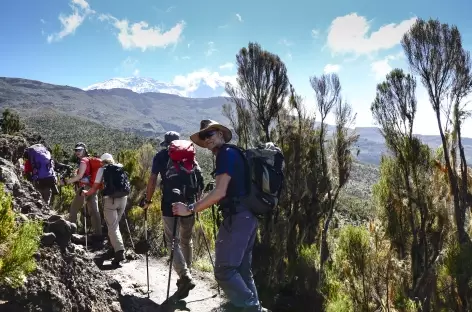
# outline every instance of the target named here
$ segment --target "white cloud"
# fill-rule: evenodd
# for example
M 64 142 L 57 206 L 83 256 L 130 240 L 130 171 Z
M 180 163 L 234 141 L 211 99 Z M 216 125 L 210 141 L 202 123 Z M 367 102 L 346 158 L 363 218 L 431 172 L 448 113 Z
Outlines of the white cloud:
M 172 84 L 176 85 L 184 89 L 185 94 L 189 94 L 193 92 L 199 88 L 201 82 L 203 82 L 208 86 L 213 89 L 220 87 L 224 87 L 225 82 L 236 83 L 236 75 L 221 75 L 217 72 L 211 72 L 206 69 L 202 69 L 197 71 L 190 73 L 186 75 L 179 75 L 174 77 Z
M 317 29 L 312 29 L 311 32 L 312 37 L 314 38 L 318 38 L 319 36 L 320 31 Z
M 237 13 L 235 14 L 237 18 L 239 21 L 239 22 L 243 22 L 242 18 L 240 14 Z
M 47 38 L 48 43 L 59 41 L 63 38 L 69 35 L 74 34 L 76 30 L 84 21 L 87 16 L 96 13 L 90 7 L 88 3 L 84 0 L 72 0 L 70 6 L 72 9 L 73 13 L 67 16 L 61 13 L 58 18 L 61 23 L 62 28 L 60 32 L 49 35 Z
M 284 38 L 284 39 L 279 40 L 279 42 L 278 43 L 287 47 L 289 47 L 293 45 L 293 43 Z
M 294 59 L 293 58 L 292 54 L 290 52 L 288 53 L 287 54 L 287 58 L 290 60 Z
M 110 15 L 101 14 L 99 18 L 102 21 L 107 20 L 111 20 L 114 27 L 116 27 L 119 31 L 117 37 L 119 41 L 124 49 L 133 49 L 135 48 L 140 49 L 144 52 L 148 49 L 161 48 L 165 48 L 169 45 L 178 43 L 180 39 L 186 22 L 181 21 L 167 31 L 162 32 L 161 28 L 155 26 L 151 26 L 145 21 L 134 23 L 130 25 L 128 19 L 120 20 Z
M 40 21 L 43 25 L 44 24 L 47 22 L 43 19 L 40 19 Z
M 135 69 L 133 73 L 133 76 L 137 77 L 137 75 L 138 77 L 140 73 L 139 69 Z
M 327 64 L 324 68 L 324 73 L 326 74 L 339 72 L 339 71 L 341 68 L 342 67 L 338 64 Z
M 185 60 L 189 60 L 190 58 L 190 56 L 183 56 L 182 59 Z
M 230 62 L 224 64 L 218 67 L 221 69 L 225 69 L 232 70 L 234 66 L 234 64 Z
M 375 75 L 375 79 L 379 81 L 385 79 L 385 77 L 392 69 L 392 68 L 389 63 L 389 61 L 387 58 L 382 60 L 376 61 L 371 64 L 371 69 L 374 73 Z
M 375 61 L 371 63 L 371 69 L 375 76 L 375 79 L 379 81 L 384 80 L 386 75 L 393 69 L 390 64 L 390 60 L 391 61 L 404 57 L 403 53 L 399 52 L 401 53 L 399 53 L 395 55 L 389 55 L 384 58 L 385 59 Z
M 402 21 L 397 24 L 393 23 L 385 25 L 368 35 L 371 26 L 364 16 L 358 16 L 355 12 L 335 19 L 331 23 L 327 40 L 327 45 L 333 53 L 343 53 L 366 54 L 377 51 L 390 49 L 400 43 L 402 37 L 410 28 L 415 22 L 417 18 L 415 17 Z
M 206 56 L 211 56 L 213 53 L 219 51 L 213 46 L 215 46 L 214 42 L 211 41 L 207 43 L 208 47 L 208 48 L 206 52 L 205 53 Z

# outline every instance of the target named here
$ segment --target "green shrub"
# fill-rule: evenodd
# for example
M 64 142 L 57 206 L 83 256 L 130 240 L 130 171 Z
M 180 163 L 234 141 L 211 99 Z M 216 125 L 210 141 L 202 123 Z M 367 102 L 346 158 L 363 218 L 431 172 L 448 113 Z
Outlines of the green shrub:
M 35 270 L 36 266 L 35 260 L 33 256 L 38 250 L 40 237 L 42 233 L 42 227 L 40 223 L 35 221 L 27 221 L 18 225 L 14 223 L 14 213 L 12 207 L 12 200 L 10 195 L 5 193 L 2 183 L 0 186 L 0 285 L 8 285 L 12 287 L 20 287 L 28 274 Z
M 61 213 L 65 213 L 69 211 L 72 202 L 75 196 L 76 192 L 73 186 L 71 185 L 66 185 L 64 186 L 58 186 L 59 190 L 59 194 L 54 197 L 53 207 L 57 212 Z

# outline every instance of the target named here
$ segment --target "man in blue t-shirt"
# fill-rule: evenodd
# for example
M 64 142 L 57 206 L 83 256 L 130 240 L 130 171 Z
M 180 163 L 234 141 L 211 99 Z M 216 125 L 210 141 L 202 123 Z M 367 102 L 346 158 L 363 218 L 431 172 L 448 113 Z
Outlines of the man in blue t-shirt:
M 165 148 L 154 155 L 152 167 L 151 175 L 148 183 L 144 209 L 148 208 L 151 202 L 156 187 L 158 174 L 161 176 L 161 190 L 163 190 L 163 195 L 161 201 L 161 207 L 165 239 L 167 243 L 168 250 L 172 250 L 173 229 L 175 216 L 172 211 L 172 195 L 166 191 L 166 173 L 169 160 L 168 147 L 172 141 L 179 140 L 180 134 L 171 130 L 165 133 L 164 141 L 159 145 Z M 179 277 L 177 283 L 178 289 L 172 298 L 181 299 L 187 297 L 189 293 L 195 286 L 190 271 L 193 253 L 192 248 L 192 233 L 195 222 L 194 216 L 182 217 L 178 218 L 178 224 L 175 241 L 173 261 L 173 267 Z M 204 187 L 203 177 L 199 168 L 196 171 L 197 181 L 201 191 Z
M 215 182 L 215 188 L 200 200 L 188 206 L 179 202 L 173 204 L 173 211 L 175 215 L 186 216 L 200 212 L 215 204 L 219 204 L 224 218 L 217 235 L 215 246 L 215 278 L 230 299 L 231 303 L 247 312 L 254 312 L 269 311 L 260 305 L 257 290 L 253 278 L 251 266 L 252 260 L 252 251 L 255 241 L 257 226 L 257 219 L 250 209 L 234 202 L 233 197 L 246 194 L 245 179 L 245 165 L 244 160 L 237 150 L 225 144 L 231 140 L 232 134 L 228 128 L 212 120 L 202 120 L 200 124 L 200 131 L 194 134 L 190 138 L 195 144 L 210 150 L 216 155 Z

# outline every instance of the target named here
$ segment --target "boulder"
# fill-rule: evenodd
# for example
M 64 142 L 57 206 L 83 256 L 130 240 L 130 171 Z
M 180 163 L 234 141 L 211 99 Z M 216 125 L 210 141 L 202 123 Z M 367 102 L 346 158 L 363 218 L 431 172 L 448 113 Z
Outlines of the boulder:
M 56 237 L 56 241 L 60 247 L 65 247 L 70 243 L 72 235 L 76 232 L 76 225 L 66 220 L 60 215 L 52 215 L 47 219 L 45 227 L 43 232 L 50 232 L 54 233 Z
M 56 237 L 54 233 L 44 233 L 41 238 L 41 245 L 44 246 L 48 246 L 48 247 L 53 245 L 56 239 Z

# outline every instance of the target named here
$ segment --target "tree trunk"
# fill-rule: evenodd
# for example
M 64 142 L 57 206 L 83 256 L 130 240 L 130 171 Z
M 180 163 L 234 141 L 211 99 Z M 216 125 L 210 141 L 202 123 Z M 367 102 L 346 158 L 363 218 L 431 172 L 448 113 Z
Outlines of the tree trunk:
M 457 181 L 455 173 L 455 168 L 452 168 L 448 152 L 446 139 L 441 125 L 440 112 L 436 110 L 436 116 L 442 142 L 444 153 L 445 162 L 447 170 L 450 187 L 453 197 L 454 208 L 454 212 L 458 236 L 458 240 L 460 245 L 460 249 L 463 250 L 465 244 L 469 243 L 469 236 L 465 229 L 465 212 L 462 208 L 460 204 L 459 198 L 460 194 L 459 193 Z M 469 307 L 468 298 L 467 296 L 468 292 L 468 285 L 467 280 L 461 277 L 457 277 L 458 294 L 460 298 L 462 305 L 462 311 L 468 311 Z

